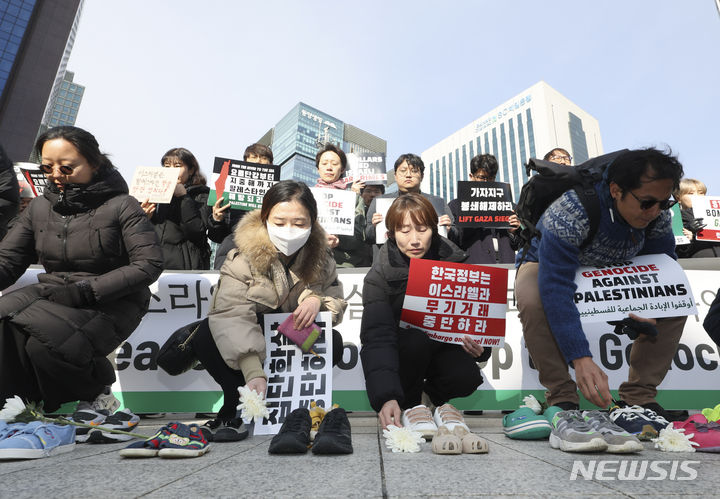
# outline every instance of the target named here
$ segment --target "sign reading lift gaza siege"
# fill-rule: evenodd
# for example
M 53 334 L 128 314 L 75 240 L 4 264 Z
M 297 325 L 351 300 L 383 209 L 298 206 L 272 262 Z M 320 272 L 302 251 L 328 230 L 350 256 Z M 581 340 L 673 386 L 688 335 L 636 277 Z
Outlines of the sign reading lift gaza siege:
M 630 260 L 606 267 L 582 267 L 578 269 L 575 281 L 577 288 L 574 294 L 574 299 L 583 323 L 621 320 L 627 317 L 629 313 L 634 313 L 643 318 L 654 318 L 684 316 L 697 314 L 696 304 L 686 275 L 679 263 L 665 254 L 637 256 Z
M 460 208 L 456 222 L 458 226 L 464 227 L 510 228 L 509 218 L 513 213 L 510 185 L 506 183 L 498 182 L 480 182 L 460 181 L 458 185 L 458 197 Z
M 505 317 L 507 305 L 507 269 L 411 258 L 407 288 L 401 315 L 400 326 L 407 328 L 416 328 L 424 331 L 432 340 L 459 345 L 465 335 L 470 335 L 479 346 L 500 346 L 504 344 L 505 330 Z
M 208 198 L 208 205 L 212 206 L 218 198 L 222 197 L 226 200 L 223 204 L 230 203 L 230 208 L 239 210 L 250 211 L 261 207 L 264 195 L 272 186 L 280 180 L 280 166 L 254 163 L 225 158 L 215 157 L 212 177 L 209 185 L 211 189 Z

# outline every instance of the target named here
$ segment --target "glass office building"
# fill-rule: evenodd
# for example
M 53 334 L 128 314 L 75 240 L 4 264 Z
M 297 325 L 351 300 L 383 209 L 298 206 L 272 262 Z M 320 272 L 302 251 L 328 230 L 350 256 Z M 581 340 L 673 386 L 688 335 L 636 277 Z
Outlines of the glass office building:
M 73 82 L 74 72 L 66 71 L 55 96 L 51 100 L 46 111 L 44 122 L 46 122 L 48 127 L 67 125 L 71 126 L 75 124 L 79 107 L 86 87 Z
M 1 98 L 12 69 L 13 65 L 29 23 L 36 0 L 0 0 L 0 98 Z
M 292 179 L 304 182 L 312 187 L 318 181 L 318 174 L 315 164 L 315 156 L 322 144 L 329 142 L 339 146 L 344 152 L 371 152 L 386 153 L 387 144 L 385 140 L 379 138 L 352 125 L 347 124 L 326 113 L 300 102 L 295 106 L 270 130 L 257 142 L 271 147 L 274 157 L 274 163 L 282 166 L 281 179 Z
M 525 165 L 529 158 L 541 158 L 554 147 L 561 147 L 569 151 L 573 158 L 573 164 L 578 164 L 603 153 L 599 127 L 597 120 L 546 83 L 541 81 L 502 104 L 423 152 L 422 157 L 426 167 L 426 174 L 421 187 L 423 191 L 438 195 L 449 201 L 457 197 L 457 182 L 468 180 L 471 157 L 480 154 L 492 154 L 497 158 L 499 166 L 497 180 L 510 183 L 515 201 L 519 197 L 520 191 L 527 179 Z

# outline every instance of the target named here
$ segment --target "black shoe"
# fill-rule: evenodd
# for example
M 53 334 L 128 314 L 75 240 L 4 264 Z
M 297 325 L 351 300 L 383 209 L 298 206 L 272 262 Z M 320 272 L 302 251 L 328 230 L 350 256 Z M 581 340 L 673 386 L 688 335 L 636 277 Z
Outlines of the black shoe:
M 249 436 L 249 431 L 240 418 L 236 418 L 226 421 L 221 421 L 216 427 L 214 431 L 213 438 L 213 442 L 234 442 L 243 440 Z
M 567 402 L 560 402 L 552 405 L 559 407 L 564 411 L 575 410 L 579 410 L 579 406 L 577 403 Z
M 268 451 L 271 454 L 299 454 L 306 453 L 310 442 L 311 417 L 307 408 L 298 408 L 290 413 L 285 420 L 280 429 L 278 434 L 272 438 Z
M 208 442 L 214 441 L 214 436 L 216 431 L 220 426 L 222 422 L 218 419 L 212 419 L 203 424 L 204 425 L 199 426 L 199 430 L 203 435 Z
M 345 410 L 341 408 L 335 408 L 327 413 L 320 425 L 312 447 L 313 454 L 349 454 L 353 453 L 351 437 L 351 427 Z
M 656 402 L 650 402 L 652 403 L 643 404 L 642 407 L 653 411 L 657 414 L 665 419 L 670 422 L 679 421 L 685 421 L 689 416 L 688 410 L 666 410 Z

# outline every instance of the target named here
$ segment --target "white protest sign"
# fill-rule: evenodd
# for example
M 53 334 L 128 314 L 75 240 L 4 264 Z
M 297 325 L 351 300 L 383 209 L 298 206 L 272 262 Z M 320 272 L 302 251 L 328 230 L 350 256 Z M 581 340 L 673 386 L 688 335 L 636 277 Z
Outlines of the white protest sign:
M 387 228 L 385 222 L 385 218 L 390 207 L 395 198 L 386 198 L 376 197 L 374 200 L 376 209 L 376 213 L 380 213 L 383 217 L 382 221 L 375 226 L 376 234 L 376 244 L 384 244 L 387 239 Z
M 149 167 L 139 166 L 135 171 L 130 187 L 129 194 L 137 199 L 141 203 L 147 200 L 152 203 L 164 204 L 170 203 L 181 172 L 181 168 Z
M 319 188 L 310 188 L 316 201 L 318 210 L 318 222 L 328 234 L 341 235 L 354 235 L 354 223 L 356 200 L 356 194 L 352 191 L 346 191 L 337 189 Z
M 691 198 L 693 214 L 695 218 L 701 218 L 705 226 L 702 231 L 698 232 L 696 235 L 697 240 L 711 241 L 720 242 L 720 196 L 703 196 L 693 195 Z
M 321 312 L 314 321 L 324 332 L 314 344 L 312 349 L 313 353 L 305 353 L 294 343 L 278 331 L 278 326 L 288 317 L 288 313 L 264 315 L 264 330 L 266 345 L 266 357 L 263 370 L 268 374 L 266 399 L 270 417 L 255 425 L 254 435 L 276 434 L 287 416 L 295 409 L 302 407 L 308 408 L 313 400 L 318 405 L 329 409 L 332 404 L 332 332 L 331 323 L 332 317 L 330 312 Z
M 619 320 L 626 318 L 632 312 L 644 318 L 674 317 L 697 314 L 696 306 L 688 280 L 680 264 L 665 254 L 639 256 L 632 259 L 615 265 L 598 268 L 590 267 L 580 267 L 577 272 L 575 281 L 577 288 L 574 295 L 574 299 L 583 323 L 588 323 Z

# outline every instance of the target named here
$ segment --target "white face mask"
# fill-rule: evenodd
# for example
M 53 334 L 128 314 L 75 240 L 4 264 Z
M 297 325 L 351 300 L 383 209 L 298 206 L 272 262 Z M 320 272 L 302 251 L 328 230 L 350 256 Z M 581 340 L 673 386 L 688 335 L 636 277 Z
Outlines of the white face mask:
M 310 236 L 311 228 L 303 229 L 295 227 L 280 227 L 269 224 L 266 224 L 270 240 L 278 250 L 286 256 L 290 256 L 297 252 L 306 242 Z

